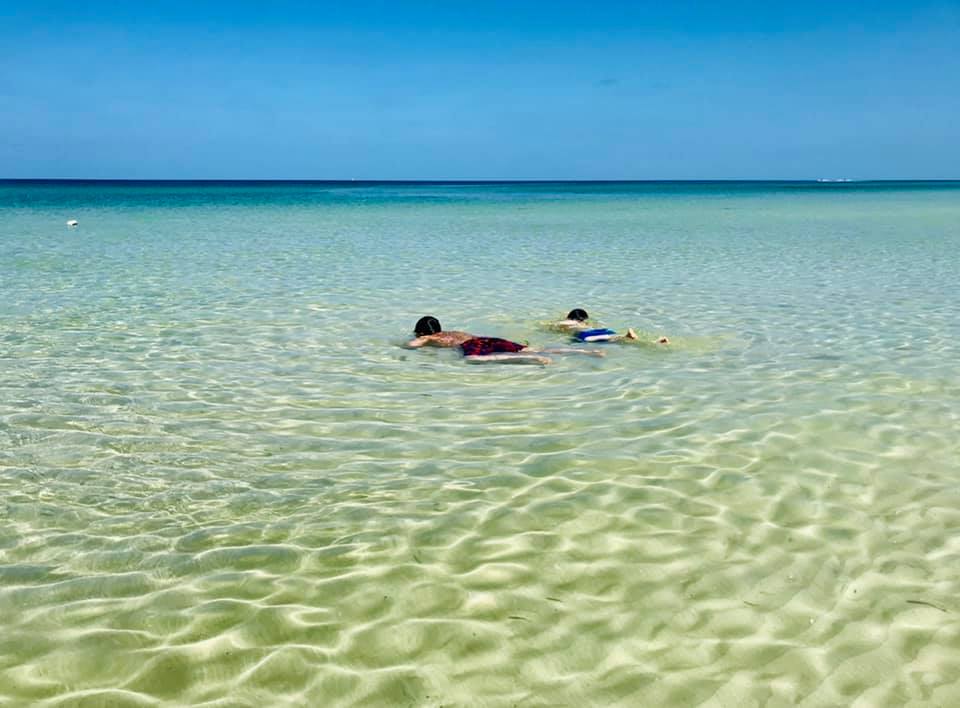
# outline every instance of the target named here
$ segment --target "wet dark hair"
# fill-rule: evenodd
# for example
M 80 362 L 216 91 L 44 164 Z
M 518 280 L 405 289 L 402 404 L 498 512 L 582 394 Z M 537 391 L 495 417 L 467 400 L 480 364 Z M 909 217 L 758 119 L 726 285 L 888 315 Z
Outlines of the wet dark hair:
M 572 310 L 567 314 L 566 319 L 581 322 L 586 321 L 589 317 L 587 313 L 584 309 L 577 308 Z
M 442 331 L 440 323 L 434 316 L 426 316 L 419 319 L 416 324 L 414 330 L 415 336 L 420 337 L 439 333 Z

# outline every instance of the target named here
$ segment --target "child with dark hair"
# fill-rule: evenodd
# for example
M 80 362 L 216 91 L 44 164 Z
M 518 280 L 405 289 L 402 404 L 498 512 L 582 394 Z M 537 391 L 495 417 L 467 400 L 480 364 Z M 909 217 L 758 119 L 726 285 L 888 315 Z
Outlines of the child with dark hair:
M 616 342 L 621 341 L 639 340 L 640 338 L 634 329 L 628 328 L 625 334 L 621 335 L 617 334 L 615 330 L 595 327 L 588 324 L 589 316 L 583 308 L 575 308 L 568 313 L 565 319 L 552 323 L 551 328 L 570 332 L 577 341 L 591 342 L 610 341 Z M 670 344 L 666 336 L 660 336 L 653 341 L 658 344 Z
M 415 325 L 414 332 L 416 338 L 407 343 L 408 348 L 418 348 L 424 346 L 449 347 L 456 347 L 466 341 L 475 338 L 472 334 L 461 331 L 443 331 L 438 319 L 429 315 L 419 319 Z

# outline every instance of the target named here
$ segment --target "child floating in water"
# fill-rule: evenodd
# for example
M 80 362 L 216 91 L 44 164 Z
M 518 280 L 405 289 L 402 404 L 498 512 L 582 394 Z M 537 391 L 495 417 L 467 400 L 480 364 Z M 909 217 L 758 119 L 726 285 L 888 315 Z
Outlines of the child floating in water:
M 425 346 L 446 347 L 456 347 L 468 340 L 475 338 L 475 335 L 461 331 L 443 331 L 439 322 L 435 317 L 426 316 L 419 319 L 415 325 L 414 332 L 416 338 L 407 343 L 408 348 L 417 348 Z
M 552 323 L 552 328 L 570 332 L 575 340 L 588 342 L 601 341 L 627 341 L 640 339 L 634 329 L 628 328 L 626 334 L 620 336 L 613 330 L 605 328 L 595 328 L 588 324 L 589 314 L 583 309 L 577 308 L 570 311 L 564 320 Z M 653 341 L 658 344 L 669 344 L 668 337 L 662 336 Z
M 526 345 L 494 337 L 482 337 L 461 331 L 443 331 L 439 322 L 434 316 L 424 316 L 416 323 L 414 331 L 416 338 L 407 343 L 407 347 L 416 348 L 427 346 L 448 347 L 459 347 L 468 361 L 476 363 L 499 361 L 504 362 L 526 362 L 544 364 L 550 364 L 553 360 L 541 354 L 565 354 L 572 353 L 596 356 L 604 356 L 603 352 L 596 350 L 587 350 L 566 348 L 534 349 Z

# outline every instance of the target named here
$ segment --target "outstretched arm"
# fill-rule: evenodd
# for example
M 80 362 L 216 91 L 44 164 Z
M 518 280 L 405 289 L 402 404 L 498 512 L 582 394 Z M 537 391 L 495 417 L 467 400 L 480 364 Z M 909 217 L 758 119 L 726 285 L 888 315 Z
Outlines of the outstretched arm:
M 427 337 L 418 337 L 408 342 L 405 346 L 408 348 L 419 348 L 427 344 L 429 340 Z

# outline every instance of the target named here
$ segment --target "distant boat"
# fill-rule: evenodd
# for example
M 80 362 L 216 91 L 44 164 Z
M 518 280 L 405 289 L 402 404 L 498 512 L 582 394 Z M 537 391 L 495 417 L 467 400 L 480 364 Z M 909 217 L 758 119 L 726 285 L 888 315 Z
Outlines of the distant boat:
M 820 178 L 815 181 L 822 183 L 826 183 L 847 182 L 852 182 L 852 179 L 844 178 Z
M 66 222 L 67 226 L 72 228 L 78 226 L 78 221 L 74 219 L 71 219 Z

